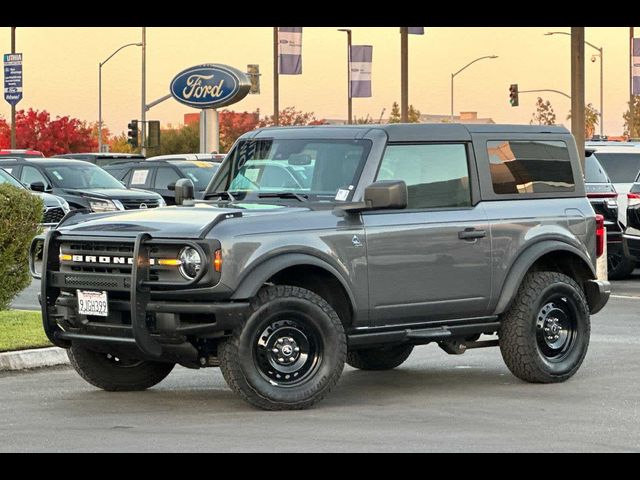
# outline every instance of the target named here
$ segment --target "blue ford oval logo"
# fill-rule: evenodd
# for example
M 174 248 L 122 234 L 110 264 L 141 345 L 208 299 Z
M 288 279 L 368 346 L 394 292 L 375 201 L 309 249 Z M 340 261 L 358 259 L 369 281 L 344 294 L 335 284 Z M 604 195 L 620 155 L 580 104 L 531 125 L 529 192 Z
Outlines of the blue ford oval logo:
M 248 94 L 250 87 L 250 82 L 246 74 L 231 66 L 216 64 L 203 64 L 186 69 L 175 76 L 170 85 L 171 95 L 178 101 L 189 106 L 203 109 L 223 107 L 238 102 Z

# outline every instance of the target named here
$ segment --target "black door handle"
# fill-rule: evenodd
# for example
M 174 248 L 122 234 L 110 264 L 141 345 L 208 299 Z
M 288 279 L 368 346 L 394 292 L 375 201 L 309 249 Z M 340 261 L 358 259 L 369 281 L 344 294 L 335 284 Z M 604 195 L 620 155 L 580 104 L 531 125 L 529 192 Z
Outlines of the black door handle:
M 486 230 L 478 230 L 474 228 L 468 228 L 459 232 L 458 235 L 459 239 L 467 240 L 471 240 L 480 238 L 484 238 L 486 235 Z

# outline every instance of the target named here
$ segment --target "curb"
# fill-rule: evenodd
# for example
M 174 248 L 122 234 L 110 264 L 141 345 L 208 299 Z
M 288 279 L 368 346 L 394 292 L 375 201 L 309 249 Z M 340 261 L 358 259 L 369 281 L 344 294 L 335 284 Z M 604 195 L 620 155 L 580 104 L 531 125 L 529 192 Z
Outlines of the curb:
M 12 371 L 45 367 L 70 364 L 65 349 L 54 347 L 46 348 L 17 351 L 0 353 L 0 372 L 5 371 Z

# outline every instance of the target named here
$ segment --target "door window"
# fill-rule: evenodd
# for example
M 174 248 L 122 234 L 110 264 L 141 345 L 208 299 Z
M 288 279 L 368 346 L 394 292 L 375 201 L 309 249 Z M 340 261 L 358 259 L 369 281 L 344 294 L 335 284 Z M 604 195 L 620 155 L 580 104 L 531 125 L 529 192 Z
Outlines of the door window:
M 154 188 L 159 189 L 167 190 L 169 184 L 174 183 L 181 178 L 178 174 L 173 168 L 169 167 L 162 167 L 157 169 L 157 171 L 154 184 Z
M 23 183 L 30 185 L 35 182 L 42 182 L 48 190 L 50 187 L 49 183 L 43 175 L 35 168 L 31 166 L 23 166 L 21 174 L 21 179 Z

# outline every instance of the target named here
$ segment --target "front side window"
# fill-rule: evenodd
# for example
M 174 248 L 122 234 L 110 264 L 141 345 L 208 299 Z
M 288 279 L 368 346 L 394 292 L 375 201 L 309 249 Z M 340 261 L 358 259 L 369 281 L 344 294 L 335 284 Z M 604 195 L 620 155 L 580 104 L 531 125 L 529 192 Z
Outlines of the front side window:
M 181 178 L 178 174 L 173 168 L 169 167 L 161 167 L 157 169 L 154 185 L 155 189 L 168 189 L 168 185 L 174 184 Z
M 208 191 L 212 193 L 226 190 L 232 192 L 236 198 L 244 198 L 250 195 L 259 197 L 263 193 L 279 193 L 288 192 L 306 196 L 315 200 L 344 199 L 354 189 L 372 143 L 367 140 L 261 139 L 240 142 L 226 158 Z
M 31 166 L 24 166 L 21 173 L 21 178 L 22 182 L 30 186 L 32 183 L 41 182 L 47 189 L 50 188 L 49 183 L 43 175 L 35 168 Z
M 601 165 L 603 166 L 613 183 L 633 183 L 637 177 L 640 170 L 640 153 L 634 151 L 635 147 L 625 147 L 630 149 L 628 153 L 619 153 L 603 152 L 597 151 L 596 156 Z
M 424 144 L 420 145 L 391 145 L 387 147 L 378 173 L 377 180 L 402 180 L 407 184 L 408 192 L 408 208 L 416 209 L 433 208 L 452 208 L 469 206 L 471 202 L 466 148 L 464 144 Z
M 0 169 L 0 184 L 8 184 L 19 188 L 24 189 L 24 186 L 16 179 L 11 175 L 1 168 Z
M 519 194 L 542 193 L 573 192 L 575 188 L 573 171 L 567 146 L 563 141 L 521 141 L 505 140 L 487 142 L 490 171 L 493 185 L 493 189 L 496 194 Z

